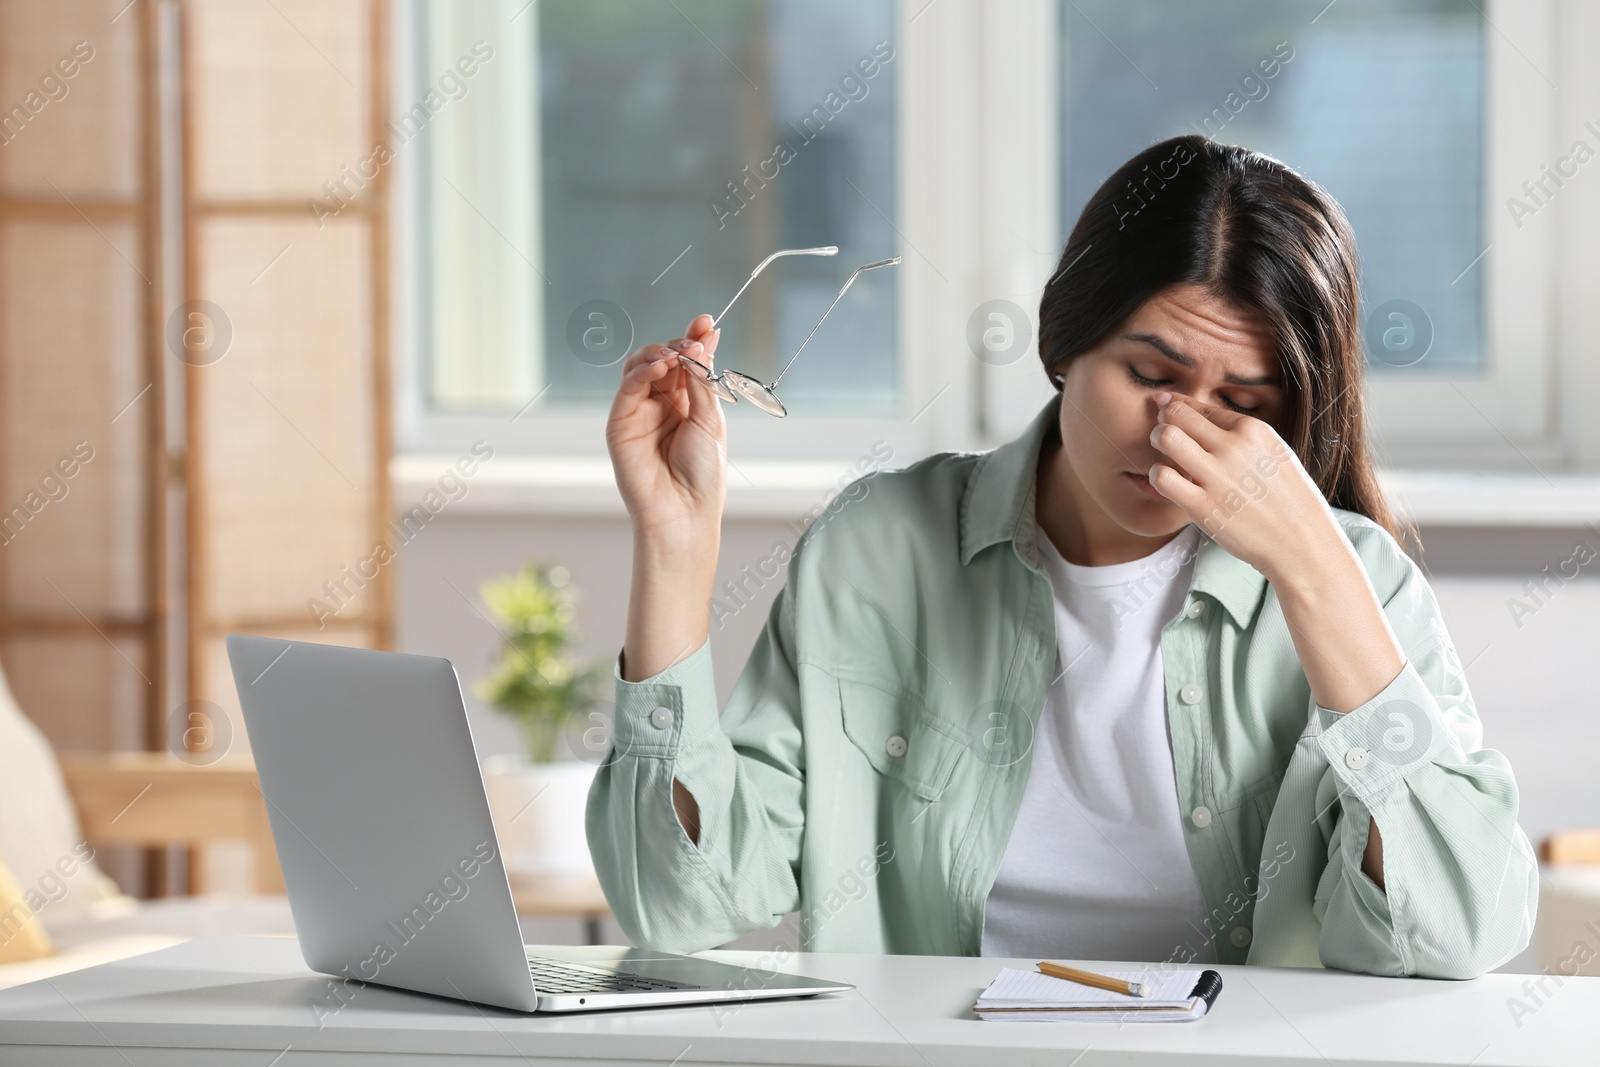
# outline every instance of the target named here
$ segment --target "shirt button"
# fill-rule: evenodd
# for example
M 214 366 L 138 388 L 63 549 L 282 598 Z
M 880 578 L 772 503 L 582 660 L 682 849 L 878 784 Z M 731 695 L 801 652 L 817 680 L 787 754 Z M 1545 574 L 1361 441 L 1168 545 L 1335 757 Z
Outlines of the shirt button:
M 1193 600 L 1185 610 L 1186 616 L 1191 619 L 1199 617 L 1203 612 L 1205 608 L 1205 602 L 1198 600 Z
M 673 711 L 666 707 L 657 707 L 650 713 L 650 721 L 656 728 L 664 730 L 670 727 L 673 719 Z
M 886 745 L 886 749 L 889 755 L 893 757 L 899 757 L 905 754 L 907 750 L 907 743 L 904 737 L 898 735 L 894 735 L 889 738 Z
M 1345 755 L 1346 766 L 1353 770 L 1362 770 L 1367 763 L 1369 752 L 1358 745 L 1349 749 Z
M 1212 814 L 1208 807 L 1202 806 L 1195 807 L 1191 814 L 1191 820 L 1194 826 L 1202 829 L 1207 827 L 1211 824 L 1212 818 Z
M 1250 944 L 1252 937 L 1251 929 L 1244 927 L 1237 927 L 1232 930 L 1230 934 L 1230 940 L 1233 946 L 1237 948 L 1245 948 Z
M 1179 695 L 1182 702 L 1189 705 L 1193 705 L 1201 701 L 1202 693 L 1199 686 L 1192 683 L 1183 687 L 1180 691 Z

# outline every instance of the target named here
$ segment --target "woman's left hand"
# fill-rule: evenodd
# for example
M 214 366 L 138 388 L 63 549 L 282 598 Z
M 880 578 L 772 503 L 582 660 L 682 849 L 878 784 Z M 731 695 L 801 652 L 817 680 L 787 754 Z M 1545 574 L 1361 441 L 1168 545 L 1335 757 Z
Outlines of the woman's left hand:
M 1157 393 L 1159 412 L 1150 440 L 1167 459 L 1147 472 L 1153 487 L 1183 510 L 1194 524 L 1233 555 L 1250 564 L 1270 580 L 1292 566 L 1304 566 L 1309 552 L 1343 541 L 1343 534 L 1321 491 L 1271 424 L 1249 415 L 1168 393 Z

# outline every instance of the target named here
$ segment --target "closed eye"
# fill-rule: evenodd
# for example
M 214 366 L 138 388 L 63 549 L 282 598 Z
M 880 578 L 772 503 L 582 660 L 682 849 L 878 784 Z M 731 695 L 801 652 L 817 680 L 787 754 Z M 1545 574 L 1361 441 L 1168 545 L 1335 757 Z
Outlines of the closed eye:
M 1128 365 L 1128 371 L 1133 381 L 1142 386 L 1149 387 L 1158 387 L 1170 385 L 1170 380 L 1147 378 L 1135 370 L 1132 365 Z M 1232 409 L 1243 414 L 1252 414 L 1258 409 L 1254 407 L 1245 407 L 1237 404 L 1224 396 L 1223 402 Z

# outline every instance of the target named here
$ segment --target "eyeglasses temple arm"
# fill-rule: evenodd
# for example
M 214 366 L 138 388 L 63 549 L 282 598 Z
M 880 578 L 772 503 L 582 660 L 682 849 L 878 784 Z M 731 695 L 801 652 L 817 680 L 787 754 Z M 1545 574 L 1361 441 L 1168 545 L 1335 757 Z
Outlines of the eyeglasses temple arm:
M 859 275 L 868 270 L 900 264 L 902 256 L 896 256 L 891 258 L 862 266 L 856 269 L 843 285 L 835 299 L 784 367 L 771 383 L 768 389 L 775 389 L 788 368 L 803 350 L 828 316 Z
M 838 254 L 839 248 L 831 245 L 805 249 L 780 250 L 770 255 L 757 266 L 727 305 L 713 320 L 712 327 L 716 326 L 727 313 L 743 292 L 766 267 L 777 258 L 792 255 L 809 255 L 830 256 Z

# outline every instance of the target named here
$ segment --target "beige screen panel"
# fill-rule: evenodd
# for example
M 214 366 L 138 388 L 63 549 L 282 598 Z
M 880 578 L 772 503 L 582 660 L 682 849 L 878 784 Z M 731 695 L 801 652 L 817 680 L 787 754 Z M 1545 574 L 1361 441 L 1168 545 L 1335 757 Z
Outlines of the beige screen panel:
M 283 200 L 300 203 L 311 197 L 325 197 L 324 181 L 339 182 L 344 166 L 354 169 L 372 150 L 370 122 L 370 16 L 367 4 L 353 0 L 274 0 L 270 3 L 233 0 L 200 0 L 186 5 L 190 67 L 195 196 L 204 201 Z
M 307 616 L 307 602 L 372 550 L 379 471 L 375 453 L 367 224 L 359 217 L 336 220 L 318 232 L 296 217 L 212 218 L 198 222 L 202 292 L 225 311 L 232 328 L 232 344 L 221 360 L 190 372 L 196 412 L 192 438 L 198 472 L 193 501 L 204 530 L 205 546 L 195 559 L 204 617 L 226 626 L 231 620 Z
M 0 224 L 0 398 L 0 576 L 12 614 L 76 615 L 133 614 L 146 608 L 148 460 L 147 428 L 151 399 L 141 346 L 144 279 L 133 264 L 143 263 L 138 228 L 126 223 L 101 222 L 97 230 L 83 221 L 12 220 Z
M 18 635 L 0 641 L 0 662 L 20 707 L 43 732 L 57 751 L 96 751 L 144 748 L 143 718 L 147 689 L 142 641 L 126 635 L 103 637 L 91 631 L 83 634 L 48 634 Z
M 137 196 L 141 187 L 142 81 L 139 43 L 142 12 L 139 7 L 124 11 L 127 0 L 0 0 L 0 106 L 5 112 L 0 126 L 0 187 L 6 194 L 40 200 L 125 199 Z

